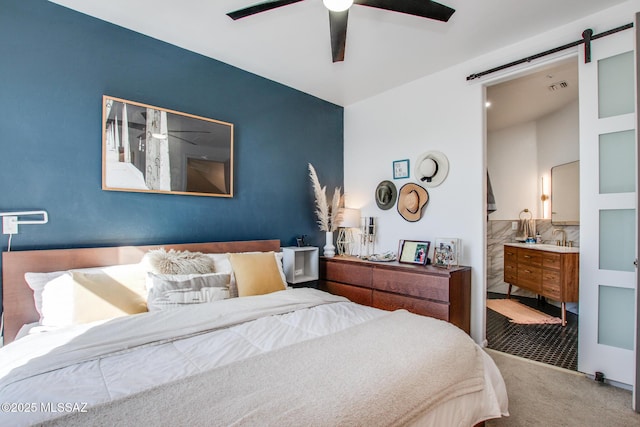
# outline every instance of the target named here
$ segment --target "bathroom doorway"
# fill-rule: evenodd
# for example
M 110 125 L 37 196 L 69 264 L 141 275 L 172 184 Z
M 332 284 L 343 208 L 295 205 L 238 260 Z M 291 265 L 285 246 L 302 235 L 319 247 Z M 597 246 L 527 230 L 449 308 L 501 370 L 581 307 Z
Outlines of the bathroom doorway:
M 560 221 L 557 216 L 552 218 L 553 207 L 560 205 L 561 200 L 551 198 L 561 192 L 552 192 L 552 170 L 558 166 L 579 161 L 578 58 L 573 56 L 486 87 L 487 113 L 487 171 L 488 175 L 487 250 L 487 300 L 517 300 L 516 309 L 525 311 L 527 306 L 548 318 L 565 319 L 565 324 L 543 323 L 523 324 L 511 322 L 509 317 L 491 308 L 487 308 L 486 337 L 489 348 L 568 369 L 577 370 L 578 332 L 577 301 L 568 303 L 565 317 L 560 302 L 518 286 L 509 287 L 509 274 L 505 279 L 505 244 L 522 243 L 527 250 L 541 244 L 554 245 L 559 239 L 565 246 L 580 247 L 580 227 L 578 221 Z M 540 319 L 534 322 L 546 322 L 557 321 Z M 534 265 L 533 273 L 542 275 Z M 579 187 L 572 191 L 579 195 Z M 554 185 L 561 180 L 556 176 Z M 495 207 L 489 200 L 495 200 Z

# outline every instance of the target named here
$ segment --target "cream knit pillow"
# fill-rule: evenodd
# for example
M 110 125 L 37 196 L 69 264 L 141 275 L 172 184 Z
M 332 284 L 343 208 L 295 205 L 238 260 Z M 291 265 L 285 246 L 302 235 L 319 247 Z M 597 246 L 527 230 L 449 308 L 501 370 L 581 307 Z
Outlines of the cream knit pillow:
M 167 251 L 163 248 L 147 251 L 143 258 L 143 262 L 147 267 L 150 272 L 157 274 L 203 274 L 215 272 L 215 267 L 214 262 L 211 258 L 200 252 L 178 251 L 171 249 Z

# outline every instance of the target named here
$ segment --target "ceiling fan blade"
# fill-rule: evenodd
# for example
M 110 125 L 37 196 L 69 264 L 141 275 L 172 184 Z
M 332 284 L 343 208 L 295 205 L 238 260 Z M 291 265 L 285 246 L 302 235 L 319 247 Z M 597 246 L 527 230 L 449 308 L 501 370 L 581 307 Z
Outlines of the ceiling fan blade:
M 274 0 L 270 1 L 267 1 L 242 9 L 227 13 L 228 16 L 234 20 L 242 18 L 262 12 L 274 9 L 280 7 L 299 2 L 304 0 Z
M 206 131 L 188 130 L 168 130 L 168 133 L 196 133 L 209 134 L 211 133 L 210 131 Z
M 449 7 L 433 1 L 427 0 L 354 0 L 355 4 L 373 7 L 422 17 L 447 22 L 456 10 Z
M 331 45 L 333 62 L 339 62 L 344 60 L 346 44 L 346 39 L 348 15 L 348 9 L 342 12 L 337 12 L 329 11 Z
M 187 143 L 193 145 L 199 145 L 195 143 L 186 139 L 179 137 L 171 133 L 170 133 L 172 137 L 176 139 Z

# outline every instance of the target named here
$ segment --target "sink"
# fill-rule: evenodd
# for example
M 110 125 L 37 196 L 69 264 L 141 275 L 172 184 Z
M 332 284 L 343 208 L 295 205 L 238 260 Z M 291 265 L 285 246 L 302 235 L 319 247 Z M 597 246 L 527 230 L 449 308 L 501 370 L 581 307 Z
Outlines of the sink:
M 562 248 L 562 246 L 560 246 L 552 244 L 532 244 L 531 247 L 535 249 L 546 250 L 550 250 Z
M 554 244 L 547 244 L 525 243 L 506 243 L 505 245 L 515 246 L 529 249 L 545 251 L 553 252 L 568 253 L 575 253 L 579 252 L 579 247 L 574 247 L 558 246 Z

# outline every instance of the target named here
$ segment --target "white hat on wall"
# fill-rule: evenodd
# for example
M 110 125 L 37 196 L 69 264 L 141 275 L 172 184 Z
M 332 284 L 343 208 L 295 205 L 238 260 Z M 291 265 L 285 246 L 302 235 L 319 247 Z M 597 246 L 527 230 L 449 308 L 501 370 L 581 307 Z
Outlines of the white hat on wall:
M 435 187 L 440 185 L 447 177 L 449 168 L 449 163 L 447 157 L 442 152 L 436 151 L 428 151 L 419 156 L 415 164 L 414 174 L 419 183 L 427 187 Z

